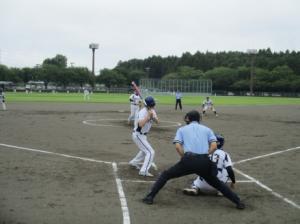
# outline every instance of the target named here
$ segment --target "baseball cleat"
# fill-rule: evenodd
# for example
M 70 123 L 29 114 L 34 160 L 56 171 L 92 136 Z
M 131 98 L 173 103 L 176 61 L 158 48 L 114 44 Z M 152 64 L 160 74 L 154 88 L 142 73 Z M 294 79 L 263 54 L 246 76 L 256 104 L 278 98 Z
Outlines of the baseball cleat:
M 217 193 L 217 197 L 218 196 L 222 197 L 224 195 L 222 193 L 218 191 Z
M 157 171 L 158 169 L 157 165 L 153 162 L 152 165 L 153 169 Z
M 236 208 L 241 210 L 245 209 L 245 204 L 243 202 L 239 202 L 236 206 Z
M 146 197 L 142 199 L 142 202 L 146 204 L 150 204 L 148 205 L 153 204 L 153 197 L 150 196 L 146 196 Z
M 147 173 L 139 172 L 140 177 L 141 176 L 148 177 L 154 177 L 154 175 L 148 172 Z
M 198 188 L 185 188 L 184 190 L 183 188 L 183 193 L 187 195 L 195 196 L 199 195 L 199 191 Z

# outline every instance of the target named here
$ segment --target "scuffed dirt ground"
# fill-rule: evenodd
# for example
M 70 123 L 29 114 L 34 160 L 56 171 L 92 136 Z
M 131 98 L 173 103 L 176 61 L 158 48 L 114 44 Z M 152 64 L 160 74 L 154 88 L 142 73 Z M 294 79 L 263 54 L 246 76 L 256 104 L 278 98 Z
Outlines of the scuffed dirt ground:
M 63 154 L 110 162 L 116 162 L 118 166 L 118 175 L 121 180 L 128 205 L 131 223 L 229 223 L 300 223 L 299 209 L 274 196 L 254 183 L 239 183 L 236 190 L 247 205 L 247 209 L 239 212 L 226 198 L 210 196 L 188 197 L 181 193 L 182 188 L 188 186 L 193 176 L 186 177 L 170 181 L 157 196 L 154 206 L 147 206 L 141 203 L 141 199 L 151 186 L 153 179 L 139 177 L 136 170 L 130 169 L 126 164 L 138 151 L 131 139 L 132 127 L 127 124 L 126 120 L 129 114 L 129 106 L 125 104 L 121 105 L 105 104 L 65 104 L 43 103 L 8 103 L 8 111 L 0 111 L 0 144 L 4 144 L 56 153 L 58 155 L 8 147 L 0 145 L 0 223 L 123 223 L 123 217 L 112 165 L 108 163 L 97 163 L 59 156 Z M 217 107 L 220 116 L 216 118 L 212 113 L 203 118 L 203 123 L 226 137 L 225 147 L 235 162 L 236 161 L 300 146 L 300 105 L 294 106 Z M 300 205 L 300 193 L 299 166 L 300 154 L 298 149 L 288 152 L 235 165 L 235 167 L 263 183 L 274 191 Z M 178 159 L 172 142 L 177 128 L 175 124 L 183 121 L 184 114 L 191 109 L 200 109 L 184 106 L 184 111 L 175 111 L 173 106 L 158 106 L 157 111 L 162 123 L 158 126 L 154 126 L 149 135 L 149 140 L 156 152 L 155 161 L 160 170 L 152 172 L 157 176 L 159 172 L 175 163 Z M 246 178 L 237 174 L 237 180 L 246 180 Z M 94 126 L 84 124 L 88 119 Z M 135 180 L 144 180 L 147 182 L 132 182 Z

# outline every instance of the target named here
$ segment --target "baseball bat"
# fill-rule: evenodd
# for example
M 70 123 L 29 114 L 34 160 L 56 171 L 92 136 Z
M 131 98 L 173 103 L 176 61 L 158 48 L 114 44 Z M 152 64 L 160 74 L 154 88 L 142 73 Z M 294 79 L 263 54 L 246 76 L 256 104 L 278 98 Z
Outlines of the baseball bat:
M 131 83 L 133 87 L 133 88 L 138 94 L 141 98 L 142 100 L 143 98 L 141 92 L 139 88 L 133 80 Z

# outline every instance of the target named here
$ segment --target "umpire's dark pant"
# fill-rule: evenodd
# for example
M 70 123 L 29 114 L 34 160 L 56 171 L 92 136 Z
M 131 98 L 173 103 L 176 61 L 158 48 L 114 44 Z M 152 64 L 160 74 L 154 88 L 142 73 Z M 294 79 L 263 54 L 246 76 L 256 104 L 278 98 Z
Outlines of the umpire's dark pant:
M 177 110 L 177 109 L 178 104 L 181 111 L 182 109 L 181 99 L 176 99 L 175 110 Z
M 151 192 L 147 195 L 154 198 L 161 188 L 165 185 L 168 180 L 191 174 L 196 174 L 200 176 L 206 180 L 206 182 L 218 190 L 226 197 L 237 205 L 240 201 L 239 197 L 225 184 L 217 178 L 217 169 L 216 164 L 212 162 L 209 158 L 207 154 L 201 154 L 185 153 L 181 160 L 173 166 L 167 170 L 162 173 L 152 187 Z

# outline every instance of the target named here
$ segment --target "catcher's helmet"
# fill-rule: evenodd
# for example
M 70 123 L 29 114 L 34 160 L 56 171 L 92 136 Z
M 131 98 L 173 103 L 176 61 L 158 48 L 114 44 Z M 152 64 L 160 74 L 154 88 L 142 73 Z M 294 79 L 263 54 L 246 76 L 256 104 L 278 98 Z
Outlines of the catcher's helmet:
M 155 101 L 153 97 L 151 96 L 149 96 L 145 98 L 144 102 L 145 106 L 150 107 L 154 107 L 155 105 Z
M 220 134 L 215 134 L 215 135 L 217 139 L 217 147 L 218 149 L 222 149 L 223 145 L 224 145 L 225 141 L 224 137 Z

